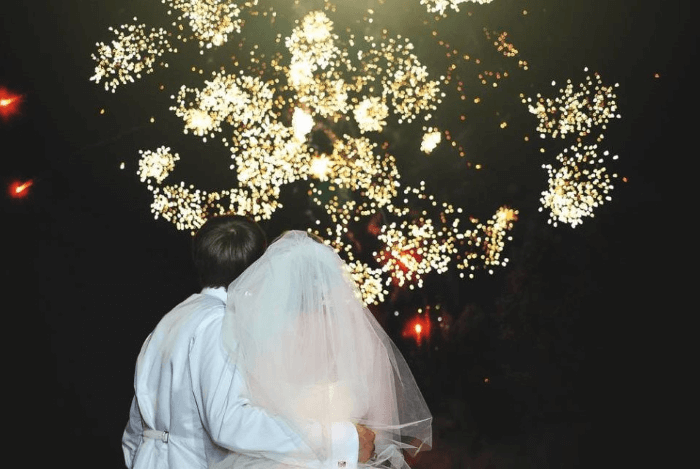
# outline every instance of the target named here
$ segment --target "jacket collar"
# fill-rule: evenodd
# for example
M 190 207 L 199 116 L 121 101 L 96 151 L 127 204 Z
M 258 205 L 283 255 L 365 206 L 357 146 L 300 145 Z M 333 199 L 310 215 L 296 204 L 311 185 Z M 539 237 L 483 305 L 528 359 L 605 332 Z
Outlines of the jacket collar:
M 204 294 L 216 297 L 225 303 L 227 298 L 227 290 L 223 287 L 212 288 L 210 287 L 206 287 L 202 289 L 201 293 Z

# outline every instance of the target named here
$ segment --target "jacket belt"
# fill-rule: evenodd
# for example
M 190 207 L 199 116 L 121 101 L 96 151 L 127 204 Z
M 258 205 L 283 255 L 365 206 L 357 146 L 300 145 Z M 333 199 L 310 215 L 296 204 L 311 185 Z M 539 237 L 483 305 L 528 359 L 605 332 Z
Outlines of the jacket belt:
M 157 439 L 159 439 L 165 443 L 169 442 L 168 441 L 169 433 L 166 431 L 161 431 L 146 429 L 148 430 L 144 430 L 143 435 L 144 438 Z

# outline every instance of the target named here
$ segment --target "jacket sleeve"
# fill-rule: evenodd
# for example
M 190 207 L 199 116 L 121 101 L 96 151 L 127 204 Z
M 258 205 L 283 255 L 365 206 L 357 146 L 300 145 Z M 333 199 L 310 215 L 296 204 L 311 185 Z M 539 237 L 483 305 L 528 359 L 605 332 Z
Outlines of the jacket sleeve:
M 190 370 L 194 395 L 205 428 L 215 443 L 232 451 L 264 457 L 284 463 L 315 466 L 316 456 L 308 446 L 283 422 L 261 408 L 255 407 L 243 396 L 244 384 L 242 377 L 227 360 L 227 356 L 221 341 L 221 318 L 201 325 L 191 344 L 189 358 Z M 357 467 L 359 443 L 357 432 L 352 422 L 337 422 L 331 427 L 332 443 L 332 459 L 341 463 L 332 465 L 352 469 Z
M 139 447 L 143 440 L 143 428 L 142 421 L 136 398 L 134 395 L 131 404 L 128 421 L 122 437 L 122 448 L 126 467 L 130 469 L 133 467 L 133 462 Z

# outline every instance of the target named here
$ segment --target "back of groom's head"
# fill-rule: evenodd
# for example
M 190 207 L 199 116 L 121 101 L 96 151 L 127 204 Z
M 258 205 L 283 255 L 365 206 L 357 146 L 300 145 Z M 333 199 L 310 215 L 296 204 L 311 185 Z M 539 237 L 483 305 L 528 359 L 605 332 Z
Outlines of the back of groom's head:
M 250 265 L 262 255 L 267 246 L 267 239 L 261 227 L 254 221 L 248 217 L 236 215 L 222 215 L 211 218 L 198 230 L 193 239 L 192 250 L 192 256 L 199 282 L 202 287 L 227 287 L 234 280 Z

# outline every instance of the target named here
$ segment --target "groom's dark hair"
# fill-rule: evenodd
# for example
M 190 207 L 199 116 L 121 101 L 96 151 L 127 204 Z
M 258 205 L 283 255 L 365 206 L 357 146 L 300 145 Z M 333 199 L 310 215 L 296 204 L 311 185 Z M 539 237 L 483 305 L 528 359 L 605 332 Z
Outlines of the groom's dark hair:
M 250 265 L 262 255 L 267 246 L 267 238 L 261 227 L 253 220 L 246 216 L 234 215 L 220 215 L 211 218 L 201 227 L 193 237 L 192 248 L 192 256 L 199 282 L 201 287 L 227 287 L 234 280 Z

